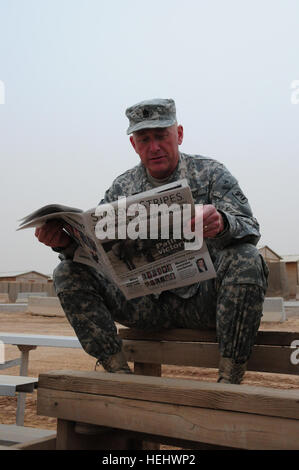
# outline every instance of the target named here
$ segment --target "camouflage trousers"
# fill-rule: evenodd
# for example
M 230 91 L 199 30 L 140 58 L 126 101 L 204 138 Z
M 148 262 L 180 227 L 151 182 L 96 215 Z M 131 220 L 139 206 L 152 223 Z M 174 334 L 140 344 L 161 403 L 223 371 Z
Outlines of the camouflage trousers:
M 162 328 L 216 328 L 220 351 L 222 357 L 229 357 L 240 363 L 244 363 L 250 356 L 260 322 L 267 283 L 267 267 L 255 246 L 244 243 L 218 251 L 213 260 L 217 274 L 217 278 L 200 283 L 197 293 L 190 298 L 185 299 L 167 290 L 158 296 L 150 295 L 127 300 L 117 286 L 92 268 L 69 260 L 62 261 L 54 271 L 54 285 L 64 311 L 84 350 L 101 362 L 121 350 L 122 342 L 117 333 L 115 322 L 130 327 L 147 330 L 158 330 Z

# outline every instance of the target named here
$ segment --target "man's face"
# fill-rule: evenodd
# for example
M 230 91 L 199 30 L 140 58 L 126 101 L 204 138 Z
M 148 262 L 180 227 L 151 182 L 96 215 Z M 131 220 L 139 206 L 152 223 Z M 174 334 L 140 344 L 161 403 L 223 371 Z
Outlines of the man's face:
M 131 143 L 142 162 L 152 176 L 159 179 L 167 178 L 176 168 L 179 158 L 179 150 L 178 146 L 183 142 L 183 126 L 174 124 L 176 125 L 166 128 L 145 129 L 135 132 L 130 138 Z

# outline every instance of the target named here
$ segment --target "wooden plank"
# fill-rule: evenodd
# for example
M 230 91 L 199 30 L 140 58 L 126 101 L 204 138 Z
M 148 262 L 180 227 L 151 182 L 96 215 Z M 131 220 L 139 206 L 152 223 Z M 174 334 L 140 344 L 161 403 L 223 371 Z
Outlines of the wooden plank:
M 107 449 L 112 450 L 122 450 L 126 449 L 143 450 L 158 450 L 160 447 L 160 441 L 161 437 L 151 434 L 125 430 L 113 429 L 106 427 L 102 427 L 105 431 L 105 436 L 101 436 L 100 440 L 98 436 L 79 436 L 74 433 L 74 422 L 66 420 L 62 420 L 58 418 L 58 428 L 59 442 L 57 450 L 103 450 Z M 168 437 L 163 436 L 163 443 L 172 446 L 200 450 L 234 450 L 233 448 L 203 443 L 199 443 L 195 441 L 186 440 Z M 26 444 L 14 446 L 20 448 L 27 450 Z M 154 449 L 153 445 L 157 446 Z
M 31 393 L 37 385 L 39 379 L 25 376 L 20 376 L 0 375 L 0 395 L 5 396 L 14 396 L 18 392 L 22 392 Z
M 138 362 L 187 366 L 214 368 L 218 368 L 219 360 L 219 351 L 218 344 L 214 343 L 179 342 L 171 341 L 167 342 L 145 341 L 123 340 L 123 349 L 129 362 Z M 291 364 L 290 357 L 294 350 L 286 346 L 281 346 L 255 345 L 252 354 L 247 366 L 247 370 L 295 375 L 299 375 L 299 364 Z
M 111 427 L 107 427 L 105 432 L 100 435 L 89 435 L 79 434 L 75 432 L 75 422 L 58 418 L 57 423 L 57 429 L 56 450 L 103 450 L 107 449 L 112 450 L 118 450 L 131 449 L 133 444 L 123 431 L 111 429 Z
M 161 364 L 154 364 L 148 363 L 148 364 L 136 362 L 134 362 L 134 374 L 149 376 L 152 376 L 161 377 L 161 375 L 162 369 Z M 142 450 L 159 450 L 160 448 L 160 444 L 156 442 L 152 442 L 143 440 L 141 443 L 141 446 Z
M 119 328 L 118 333 L 122 339 L 139 340 L 164 341 L 184 341 L 182 342 L 191 341 L 200 341 L 217 342 L 215 329 L 207 330 L 178 329 L 161 329 L 158 331 L 149 331 L 132 328 Z
M 21 345 L 43 346 L 48 347 L 79 348 L 83 348 L 76 336 L 66 336 L 44 335 L 25 334 L 7 333 L 0 333 L 0 341 L 6 344 Z
M 145 363 L 134 362 L 134 373 L 138 375 L 142 375 L 151 376 L 161 377 L 161 371 L 162 369 L 161 364 L 157 364 Z
M 269 346 L 255 345 L 252 354 L 248 362 L 247 369 L 251 371 L 256 371 L 274 373 L 282 374 L 299 375 L 299 364 L 292 364 L 290 359 L 294 349 L 287 346 Z
M 157 331 L 148 331 L 132 328 L 119 328 L 119 336 L 124 339 L 139 340 L 166 341 L 181 341 L 185 342 L 189 341 L 196 342 L 217 342 L 216 333 L 215 329 L 202 330 L 196 329 L 164 329 Z M 283 331 L 279 331 L 259 330 L 257 336 L 255 343 L 262 345 L 285 346 L 290 346 L 293 340 L 299 339 L 299 332 Z
M 163 443 L 167 445 L 182 448 L 200 450 L 237 450 L 231 448 L 210 444 L 206 444 L 190 441 L 180 439 L 168 438 L 163 437 Z M 49 438 L 47 443 L 47 438 L 29 443 L 19 444 L 11 446 L 4 446 L 0 445 L 0 450 L 56 450 L 56 438 Z M 126 436 L 130 437 L 132 436 L 136 439 L 152 439 L 157 441 L 155 442 L 159 442 L 159 437 L 142 433 L 134 433 L 126 430 Z M 93 447 L 91 450 L 95 450 Z
M 28 427 L 13 425 L 0 424 L 0 441 L 4 441 L 16 443 L 23 443 L 46 437 L 55 437 L 55 431 L 48 430 L 37 428 Z
M 10 384 L 0 384 L 0 396 L 10 396 L 12 397 L 16 395 L 16 390 L 15 386 L 14 386 Z
M 38 378 L 31 377 L 25 376 L 21 376 L 7 375 L 1 374 L 0 377 L 0 384 L 11 384 L 16 386 L 17 387 L 28 384 L 33 386 L 38 383 Z
M 20 375 L 23 376 L 28 376 L 29 354 L 31 349 L 36 349 L 36 346 L 28 345 L 18 345 L 18 348 L 21 352 L 21 358 Z M 17 404 L 16 419 L 16 423 L 19 427 L 24 425 L 24 421 L 26 401 L 26 394 L 24 393 L 19 393 L 18 398 Z
M 108 374 L 104 372 L 62 371 L 55 371 L 45 374 L 41 374 L 39 378 L 39 388 L 86 393 L 113 396 L 123 398 L 128 398 L 181 405 L 202 407 L 206 408 L 237 411 L 256 414 L 299 419 L 299 390 L 281 390 L 262 387 L 204 382 L 182 379 L 176 379 L 164 377 L 152 377 L 124 374 Z
M 195 343 L 191 342 L 187 343 L 171 341 L 167 342 L 145 341 L 123 340 L 123 349 L 129 362 L 138 362 L 164 364 L 209 367 L 218 367 L 219 359 L 219 352 L 217 344 L 209 343 Z
M 35 439 L 28 442 L 17 444 L 12 446 L 10 450 L 56 450 L 56 433 L 52 436 L 44 437 L 39 439 Z
M 38 406 L 38 414 L 55 417 L 67 420 L 73 420 L 122 429 L 154 434 L 160 437 L 163 443 L 163 436 L 183 439 L 244 449 L 284 450 L 299 449 L 298 435 L 299 431 L 299 420 L 256 415 L 245 413 L 206 409 L 192 406 L 176 405 L 139 400 L 47 389 L 39 389 Z
M 20 365 L 21 361 L 21 359 L 20 357 L 15 359 L 4 362 L 6 363 L 0 364 L 0 370 L 2 370 L 16 366 Z
M 188 449 L 203 450 L 238 450 L 238 449 L 226 446 L 220 446 L 217 444 L 209 444 L 196 441 L 186 440 L 182 439 L 163 436 L 162 441 L 164 442 L 161 442 L 161 436 L 146 433 L 142 433 L 134 431 L 126 431 L 126 436 L 138 440 L 146 441 L 152 443 L 163 444 L 171 446 L 178 448 Z M 142 450 L 148 450 L 143 447 L 142 446 Z
M 5 450 L 19 450 L 14 448 L 16 447 L 12 446 L 4 445 L 0 445 L 0 451 Z

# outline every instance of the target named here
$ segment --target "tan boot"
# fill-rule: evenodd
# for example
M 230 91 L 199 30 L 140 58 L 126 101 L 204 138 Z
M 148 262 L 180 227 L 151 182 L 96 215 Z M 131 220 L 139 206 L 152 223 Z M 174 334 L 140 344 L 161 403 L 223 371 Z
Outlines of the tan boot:
M 247 363 L 240 364 L 235 362 L 232 358 L 221 357 L 219 363 L 219 374 L 218 383 L 224 383 L 239 384 L 241 383 L 246 370 Z
M 109 372 L 116 373 L 114 372 L 121 373 L 132 374 L 132 372 L 128 365 L 125 355 L 122 350 L 120 352 L 113 355 L 104 361 L 102 361 L 102 365 L 107 372 Z

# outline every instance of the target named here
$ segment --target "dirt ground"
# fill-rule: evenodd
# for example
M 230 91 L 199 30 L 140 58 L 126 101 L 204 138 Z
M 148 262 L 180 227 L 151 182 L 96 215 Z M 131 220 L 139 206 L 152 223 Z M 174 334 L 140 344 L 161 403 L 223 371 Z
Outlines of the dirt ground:
M 63 370 L 67 369 L 80 370 L 94 370 L 96 360 L 80 349 L 45 347 L 38 347 L 37 349 L 30 351 L 30 358 L 28 376 L 37 377 L 40 373 L 58 369 Z M 57 317 L 48 317 L 23 313 L 0 313 L 0 327 L 2 332 L 11 333 L 58 335 L 74 335 L 73 330 L 65 318 Z M 299 388 L 299 376 L 284 375 L 250 372 L 246 372 L 243 384 L 258 385 L 283 389 Z M 217 382 L 217 371 L 210 369 L 200 369 L 191 367 L 163 366 L 162 372 L 164 376 L 196 379 Z M 36 415 L 36 405 L 37 391 L 26 395 L 25 426 L 37 427 L 56 430 L 56 419 Z M 17 397 L 0 397 L 0 424 L 15 424 L 17 401 Z M 260 329 L 272 330 L 276 329 L 297 332 L 299 340 L 299 308 L 294 308 L 285 309 L 294 313 L 298 313 L 298 317 L 290 316 L 284 323 L 262 323 Z M 13 359 L 19 356 L 19 351 L 17 347 L 12 345 L 5 345 L 5 360 Z M 9 375 L 19 375 L 19 366 L 0 371 L 0 374 Z

